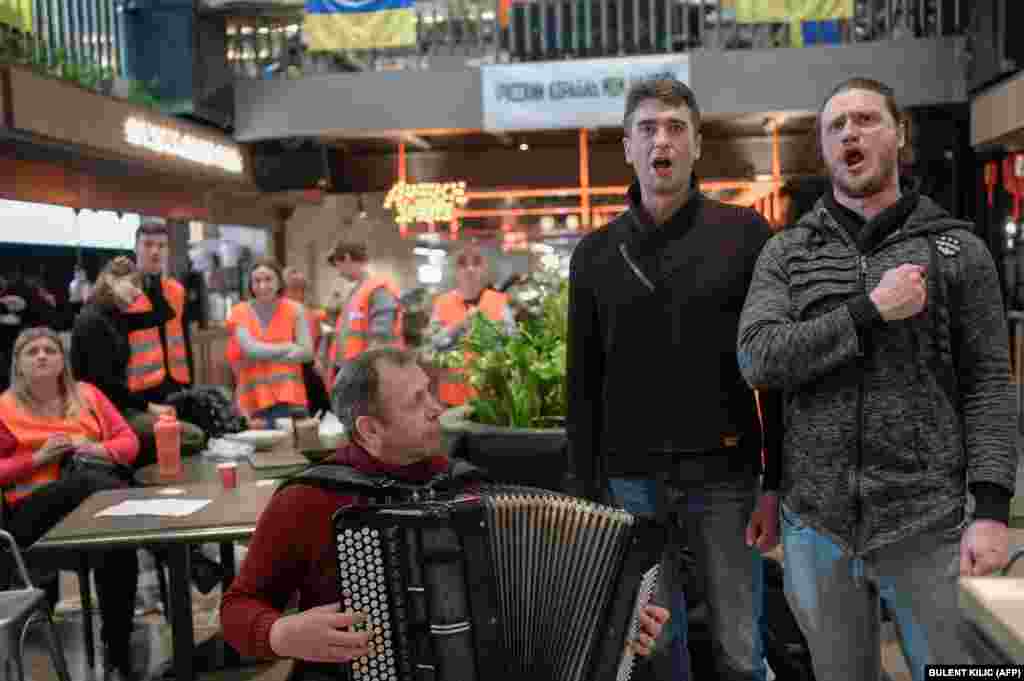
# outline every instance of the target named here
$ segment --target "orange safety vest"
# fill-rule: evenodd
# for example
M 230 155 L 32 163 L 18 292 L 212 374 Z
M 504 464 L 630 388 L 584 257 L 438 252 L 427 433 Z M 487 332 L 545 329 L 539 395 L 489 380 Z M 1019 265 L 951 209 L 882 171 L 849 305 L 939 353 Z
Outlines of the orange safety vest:
M 433 317 L 437 320 L 449 331 L 466 318 L 469 309 L 460 293 L 456 289 L 437 296 L 433 305 Z M 466 382 L 463 369 L 451 369 L 444 371 L 439 380 L 439 397 L 443 403 L 453 406 L 462 405 L 476 393 Z M 506 313 L 508 302 L 508 295 L 485 288 L 480 298 L 478 308 L 488 319 L 498 323 L 502 322 Z M 471 353 L 464 353 L 464 359 L 468 362 L 472 357 Z
M 304 305 L 304 311 L 309 327 L 313 350 L 315 357 L 320 339 L 322 335 L 321 325 L 326 318 L 326 311 L 319 309 L 314 309 Z
M 328 357 L 330 365 L 328 389 L 334 384 L 339 356 L 339 347 L 341 347 L 341 359 L 351 360 L 363 353 L 369 346 L 370 298 L 377 289 L 384 288 L 396 298 L 400 298 L 400 290 L 390 278 L 378 276 L 372 276 L 362 281 L 351 295 L 337 318 L 335 336 L 330 348 Z M 403 310 L 399 305 L 386 345 L 401 348 L 405 347 L 403 336 Z
M 99 418 L 100 410 L 96 389 L 90 385 L 79 383 L 78 388 L 83 404 L 79 414 L 74 419 L 37 417 L 28 412 L 19 404 L 10 389 L 0 395 L 0 419 L 18 443 L 12 457 L 30 456 L 42 447 L 51 436 L 60 434 L 65 435 L 74 441 L 85 439 L 95 442 L 102 442 L 106 428 Z M 4 491 L 4 497 L 8 504 L 15 504 L 39 488 L 58 479 L 60 475 L 60 461 L 53 461 L 33 470 L 28 474 L 18 479 Z
M 281 298 L 267 328 L 263 329 L 255 313 L 247 301 L 234 306 L 229 316 L 228 325 L 231 331 L 227 351 L 228 360 L 237 370 L 237 382 L 236 395 L 240 409 L 246 416 L 281 403 L 304 407 L 308 405 L 301 364 L 275 361 L 247 362 L 237 360 L 242 358 L 241 349 L 235 337 L 235 328 L 245 327 L 254 339 L 267 343 L 294 343 L 296 339 L 294 328 L 302 305 Z
M 127 370 L 128 389 L 132 392 L 139 392 L 162 384 L 168 371 L 173 379 L 184 386 L 191 382 L 188 366 L 184 332 L 182 321 L 185 302 L 185 289 L 174 279 L 163 278 L 161 283 L 164 295 L 176 316 L 165 324 L 168 358 L 165 358 L 158 327 L 129 332 L 130 355 Z M 152 302 L 143 293 L 128 310 L 129 313 L 152 311 Z

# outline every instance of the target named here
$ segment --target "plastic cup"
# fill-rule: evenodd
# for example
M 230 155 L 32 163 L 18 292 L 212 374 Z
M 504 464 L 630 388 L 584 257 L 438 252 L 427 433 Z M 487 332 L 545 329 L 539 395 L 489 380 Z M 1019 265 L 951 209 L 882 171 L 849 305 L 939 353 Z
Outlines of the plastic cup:
M 217 467 L 224 489 L 232 489 L 237 487 L 237 464 L 233 462 L 219 463 Z

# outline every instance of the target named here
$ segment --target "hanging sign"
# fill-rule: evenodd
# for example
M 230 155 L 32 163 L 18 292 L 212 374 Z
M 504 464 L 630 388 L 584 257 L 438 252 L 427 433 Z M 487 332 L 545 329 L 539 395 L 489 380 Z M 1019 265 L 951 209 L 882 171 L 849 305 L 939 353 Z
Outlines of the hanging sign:
M 397 183 L 389 190 L 382 207 L 395 211 L 395 222 L 400 225 L 420 223 L 448 223 L 453 220 L 456 208 L 467 204 L 466 181 L 451 182 Z
M 685 53 L 661 56 L 489 65 L 481 67 L 483 98 L 484 125 L 486 130 L 532 130 L 543 129 L 613 127 L 622 126 L 626 92 L 634 81 L 656 77 L 674 78 L 685 83 L 689 81 L 689 60 Z
M 198 137 L 168 126 L 150 122 L 139 117 L 127 117 L 124 122 L 124 139 L 127 143 L 145 148 L 150 151 L 218 168 L 231 173 L 243 173 L 243 161 L 241 153 L 237 148 Z

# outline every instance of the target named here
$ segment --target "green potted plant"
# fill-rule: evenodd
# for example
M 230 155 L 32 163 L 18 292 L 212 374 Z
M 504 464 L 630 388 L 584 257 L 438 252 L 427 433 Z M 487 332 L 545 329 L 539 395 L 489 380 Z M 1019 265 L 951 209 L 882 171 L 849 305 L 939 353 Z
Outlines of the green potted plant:
M 567 470 L 565 420 L 567 405 L 565 374 L 568 297 L 568 283 L 556 270 L 545 269 L 534 274 L 527 283 L 512 293 L 512 303 L 522 316 L 516 335 L 506 336 L 501 326 L 480 315 L 475 317 L 457 352 L 442 353 L 434 360 L 444 368 L 459 368 L 477 394 L 465 405 L 448 410 L 440 417 L 446 441 L 452 452 L 485 467 L 495 480 L 560 489 Z

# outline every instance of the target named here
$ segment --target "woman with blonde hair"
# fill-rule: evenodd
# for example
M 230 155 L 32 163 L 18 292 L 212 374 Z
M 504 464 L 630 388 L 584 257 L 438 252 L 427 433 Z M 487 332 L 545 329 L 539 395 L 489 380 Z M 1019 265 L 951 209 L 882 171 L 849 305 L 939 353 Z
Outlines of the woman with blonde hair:
M 116 408 L 98 388 L 72 378 L 58 334 L 45 326 L 24 330 L 16 339 L 13 352 L 10 387 L 0 395 L 0 483 L 7 512 L 7 529 L 21 546 L 27 548 L 94 492 L 126 485 L 116 469 L 133 463 L 139 451 L 139 440 Z M 108 666 L 123 678 L 137 678 L 132 669 L 130 642 L 138 577 L 138 564 L 135 550 L 113 550 L 99 554 L 94 564 Z
M 273 429 L 276 420 L 305 413 L 309 405 L 303 377 L 302 364 L 312 361 L 312 344 L 303 306 L 282 296 L 284 281 L 280 266 L 270 258 L 257 258 L 250 271 L 248 286 L 253 299 L 237 304 L 230 312 L 227 325 L 231 333 L 227 351 L 227 359 L 236 372 L 237 381 L 236 398 L 240 409 L 251 423 L 263 423 Z

